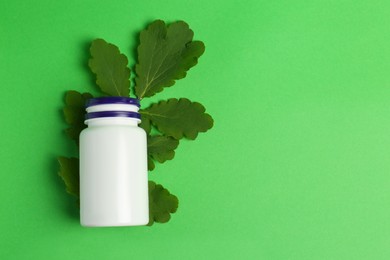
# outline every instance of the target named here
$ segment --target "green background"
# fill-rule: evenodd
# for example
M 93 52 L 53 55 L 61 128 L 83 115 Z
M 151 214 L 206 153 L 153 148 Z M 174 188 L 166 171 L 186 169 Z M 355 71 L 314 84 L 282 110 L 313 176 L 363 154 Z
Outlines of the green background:
M 390 259 L 390 2 L 383 0 L 335 0 L 291 1 L 287 0 L 163 1 L 91 1 L 25 1 L 1 1 L 0 8 L 0 71 L 1 87 L 0 118 L 1 122 L 0 155 L 1 174 L 0 259 L 287 259 Z M 61 115 L 65 90 L 96 91 L 87 67 L 89 43 L 98 36 L 119 46 L 133 64 L 137 33 L 156 18 L 168 21 L 186 20 L 195 32 L 195 38 L 206 42 L 206 52 L 187 77 L 150 101 L 173 97 L 184 97 L 203 103 L 215 120 L 214 128 L 194 141 L 181 141 L 174 160 L 158 165 L 149 178 L 166 187 L 180 198 L 179 209 L 168 224 L 156 224 L 152 227 L 81 228 L 73 199 L 65 193 L 64 186 L 58 176 L 57 155 L 76 155 L 76 148 L 62 132 L 66 126 Z

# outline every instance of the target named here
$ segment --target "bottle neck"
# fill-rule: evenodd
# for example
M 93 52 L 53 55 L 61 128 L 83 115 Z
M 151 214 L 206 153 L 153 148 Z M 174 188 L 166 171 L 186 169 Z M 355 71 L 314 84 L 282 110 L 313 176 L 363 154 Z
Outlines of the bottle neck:
M 110 126 L 114 125 L 133 126 L 137 126 L 141 120 L 140 115 L 138 112 L 139 108 L 139 104 L 134 104 L 130 102 L 136 102 L 137 100 L 129 98 L 115 97 L 109 97 L 105 98 L 98 98 L 88 101 L 94 105 L 86 107 L 86 111 L 85 122 L 88 126 Z M 131 103 L 105 103 L 102 101 L 107 101 L 118 100 L 122 101 L 124 100 Z
M 107 118 L 99 118 L 89 119 L 85 121 L 85 124 L 89 126 L 87 127 L 102 126 L 122 125 L 125 126 L 133 126 L 138 127 L 138 124 L 139 120 L 131 118 L 121 117 L 115 117 L 111 118 L 109 117 Z

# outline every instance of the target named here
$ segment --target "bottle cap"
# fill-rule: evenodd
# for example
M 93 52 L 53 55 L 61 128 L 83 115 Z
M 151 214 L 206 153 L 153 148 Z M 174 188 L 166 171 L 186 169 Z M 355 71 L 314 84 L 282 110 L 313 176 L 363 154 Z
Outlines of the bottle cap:
M 121 104 L 136 105 L 134 106 L 140 107 L 140 102 L 139 100 L 135 98 L 119 97 L 100 97 L 98 98 L 94 98 L 88 99 L 85 106 L 88 107 L 97 105 L 110 104 Z

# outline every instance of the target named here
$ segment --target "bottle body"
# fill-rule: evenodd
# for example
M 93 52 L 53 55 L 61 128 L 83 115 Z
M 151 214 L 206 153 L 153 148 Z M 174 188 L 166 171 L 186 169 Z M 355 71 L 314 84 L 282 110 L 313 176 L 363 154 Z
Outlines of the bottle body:
M 145 131 L 137 126 L 137 122 L 131 118 L 117 117 L 106 117 L 87 120 L 88 127 L 81 132 L 80 137 L 80 222 L 82 226 L 96 227 L 103 226 L 126 226 L 145 225 L 149 222 L 147 160 L 147 139 Z

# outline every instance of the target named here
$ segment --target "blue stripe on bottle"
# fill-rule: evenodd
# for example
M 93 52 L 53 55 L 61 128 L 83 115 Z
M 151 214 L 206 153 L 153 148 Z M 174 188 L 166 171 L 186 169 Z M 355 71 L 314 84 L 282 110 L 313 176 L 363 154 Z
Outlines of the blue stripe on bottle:
M 100 112 L 91 112 L 86 114 L 85 117 L 86 120 L 91 119 L 97 118 L 112 117 L 124 117 L 141 119 L 141 118 L 140 114 L 136 112 L 124 111 L 104 111 Z

